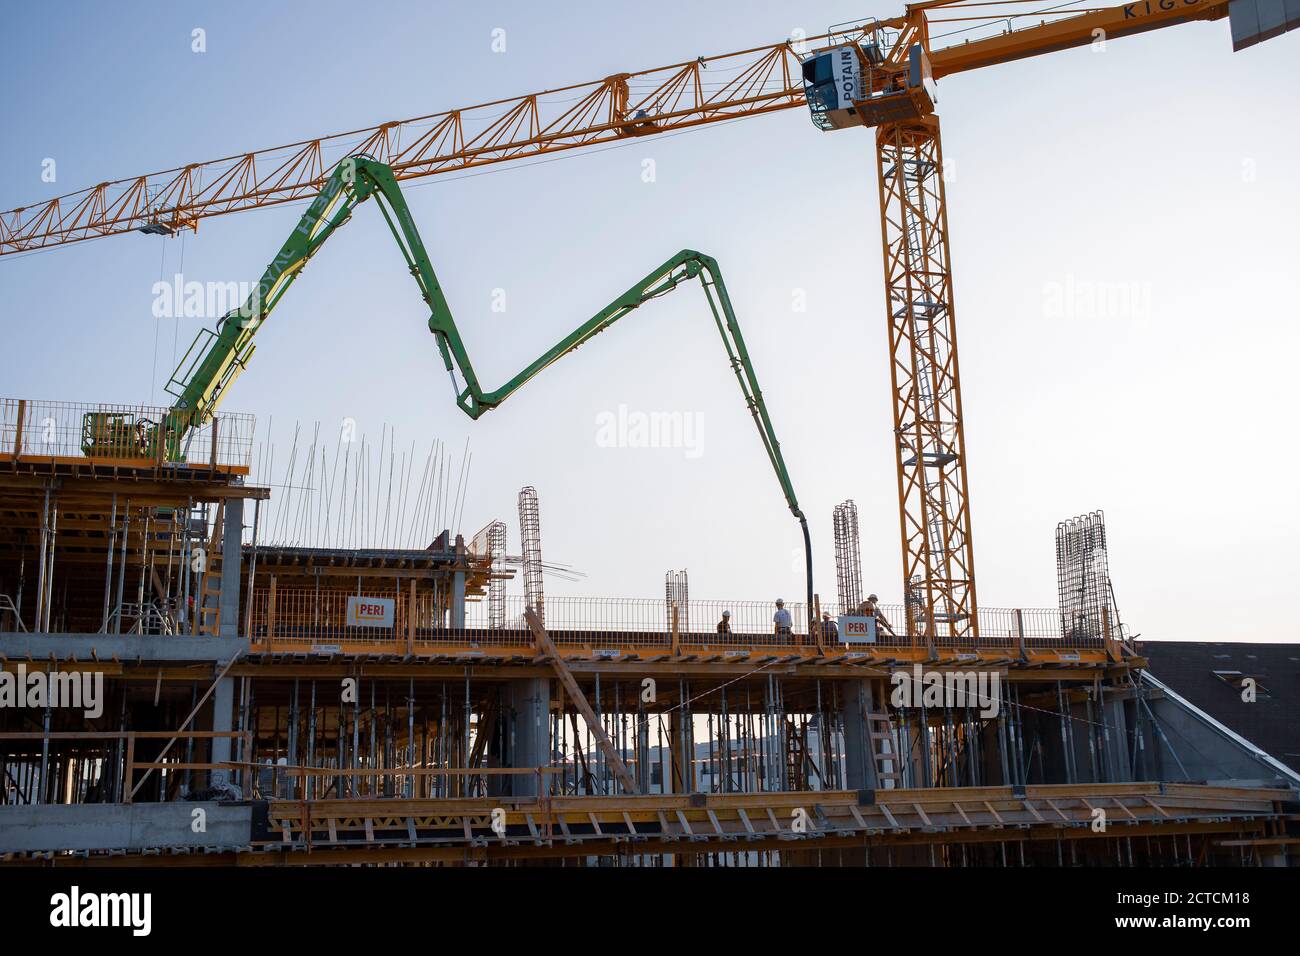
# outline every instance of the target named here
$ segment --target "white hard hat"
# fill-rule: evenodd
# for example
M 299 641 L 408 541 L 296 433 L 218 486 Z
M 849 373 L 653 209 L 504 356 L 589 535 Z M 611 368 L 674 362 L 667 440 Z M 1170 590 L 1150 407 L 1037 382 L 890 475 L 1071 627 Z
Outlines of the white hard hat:
M 775 603 L 778 605 L 782 605 L 785 603 L 784 602 L 783 598 L 778 598 Z
M 873 601 L 877 601 L 878 599 L 877 595 L 873 593 L 868 596 L 868 600 Z
M 724 610 L 722 614 L 723 617 L 727 617 L 731 616 L 731 614 L 730 610 Z

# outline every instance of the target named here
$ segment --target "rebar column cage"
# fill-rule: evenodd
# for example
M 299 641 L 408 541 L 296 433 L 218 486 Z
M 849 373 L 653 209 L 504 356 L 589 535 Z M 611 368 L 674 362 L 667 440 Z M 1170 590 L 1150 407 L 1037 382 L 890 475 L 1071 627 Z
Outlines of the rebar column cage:
M 855 502 L 850 499 L 836 506 L 833 513 L 833 523 L 839 607 L 842 613 L 854 613 L 862 603 L 862 586 L 858 514 Z
M 504 628 L 506 623 L 506 581 L 504 576 L 507 545 L 507 525 L 502 520 L 492 521 L 487 530 L 487 544 L 491 562 L 492 575 L 489 582 L 488 595 L 489 626 L 493 628 Z
M 674 608 L 677 610 L 679 632 L 689 632 L 689 592 L 687 571 L 683 569 L 679 571 L 668 571 L 665 576 L 666 614 L 666 622 L 668 629 L 672 628 Z
M 539 508 L 537 490 L 531 486 L 525 486 L 519 493 L 518 506 L 525 590 L 526 606 L 534 609 L 540 620 L 545 623 Z
M 880 125 L 877 138 L 886 300 L 888 314 L 902 548 L 904 593 L 913 585 L 921 601 L 916 621 L 909 614 L 909 633 L 932 637 L 947 636 L 977 640 L 978 624 L 953 299 L 938 117 Z
M 1108 633 L 1118 635 L 1121 627 L 1109 578 L 1106 534 L 1103 512 L 1099 510 L 1059 523 L 1056 529 L 1056 556 L 1062 639 L 1097 640 Z

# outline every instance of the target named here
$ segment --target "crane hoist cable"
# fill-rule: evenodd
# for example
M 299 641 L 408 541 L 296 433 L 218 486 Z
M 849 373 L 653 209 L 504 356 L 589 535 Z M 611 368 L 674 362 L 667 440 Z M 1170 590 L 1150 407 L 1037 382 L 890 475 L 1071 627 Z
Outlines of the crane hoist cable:
M 732 369 L 790 511 L 800 523 L 804 543 L 809 634 L 813 635 L 813 581 L 810 537 L 806 517 L 801 510 L 718 263 L 713 258 L 693 250 L 683 250 L 665 261 L 497 389 L 485 391 L 481 386 L 418 231 L 391 167 L 362 153 L 340 162 L 241 306 L 224 315 L 214 330 L 200 331 L 165 388 L 176 400 L 161 421 L 138 430 L 137 453 L 182 461 L 187 440 L 213 416 L 235 378 L 246 368 L 254 352 L 254 337 L 309 260 L 365 200 L 374 198 L 431 312 L 428 323 L 451 381 L 457 406 L 474 421 L 499 405 L 543 370 L 635 310 L 693 280 L 699 280 Z M 105 413 L 90 413 L 83 429 L 85 453 L 94 455 L 97 444 L 121 443 Z

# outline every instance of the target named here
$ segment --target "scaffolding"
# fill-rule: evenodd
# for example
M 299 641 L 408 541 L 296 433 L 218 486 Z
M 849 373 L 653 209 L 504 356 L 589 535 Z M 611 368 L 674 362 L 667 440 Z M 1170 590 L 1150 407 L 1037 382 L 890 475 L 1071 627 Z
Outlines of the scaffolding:
M 1186 714 L 1164 720 L 1178 702 L 1139 679 L 1145 662 L 1104 633 L 1114 620 L 1100 512 L 1061 525 L 1061 608 L 980 608 L 964 633 L 926 633 L 913 596 L 878 611 L 910 624 L 869 644 L 828 642 L 808 629 L 808 607 L 792 605 L 793 628 L 775 628 L 769 601 L 693 599 L 685 570 L 666 572 L 663 595 L 638 598 L 552 596 L 543 625 L 542 563 L 537 490 L 519 492 L 522 558 L 508 557 L 505 523 L 493 520 L 469 540 L 444 529 L 429 547 L 318 547 L 298 543 L 259 510 L 272 490 L 247 484 L 242 470 L 184 466 L 162 473 L 150 462 L 68 465 L 23 454 L 0 477 L 1 678 L 102 682 L 98 712 L 51 704 L 0 707 L 0 810 L 93 816 L 98 804 L 127 805 L 148 824 L 195 800 L 250 821 L 236 839 L 167 830 L 166 860 L 242 863 L 450 863 L 540 860 L 626 865 L 1038 865 L 1260 863 L 1279 834 L 1289 791 L 1258 761 L 1244 767 L 1230 740 L 1185 736 Z M 62 826 L 2 826 L 0 854 L 55 864 L 108 854 L 146 864 L 160 859 L 156 825 L 61 856 Z M 861 596 L 856 509 L 847 501 L 834 514 L 841 603 L 820 605 L 829 614 L 855 610 Z M 920 668 L 984 681 L 977 700 L 897 696 Z M 284 471 L 309 488 L 324 480 L 316 437 Z M 401 457 L 385 437 L 381 456 L 399 509 Z M 365 521 L 380 544 L 393 543 L 384 474 L 384 508 Z M 446 515 L 464 501 L 447 467 L 427 484 L 443 484 Z M 506 594 L 507 565 L 521 561 L 525 593 Z M 1123 824 L 1099 832 L 1091 825 L 1100 806 Z

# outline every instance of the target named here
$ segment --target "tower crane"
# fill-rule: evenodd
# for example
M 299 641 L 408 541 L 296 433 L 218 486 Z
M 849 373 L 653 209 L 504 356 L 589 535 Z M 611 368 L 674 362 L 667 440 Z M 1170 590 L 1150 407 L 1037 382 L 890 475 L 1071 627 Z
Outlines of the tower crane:
M 848 23 L 817 37 L 782 42 L 488 103 L 107 183 L 0 214 L 0 256 L 132 231 L 168 235 L 212 216 L 311 198 L 328 180 L 331 150 L 372 155 L 402 180 L 533 158 L 804 106 L 821 130 L 875 129 L 903 569 L 909 634 L 978 640 L 977 600 L 941 141 L 936 81 L 968 71 L 1184 24 L 1229 18 L 1233 50 L 1241 50 L 1300 26 L 1296 0 L 1143 0 L 1100 8 L 1046 3 L 1041 0 L 922 0 L 895 17 Z

